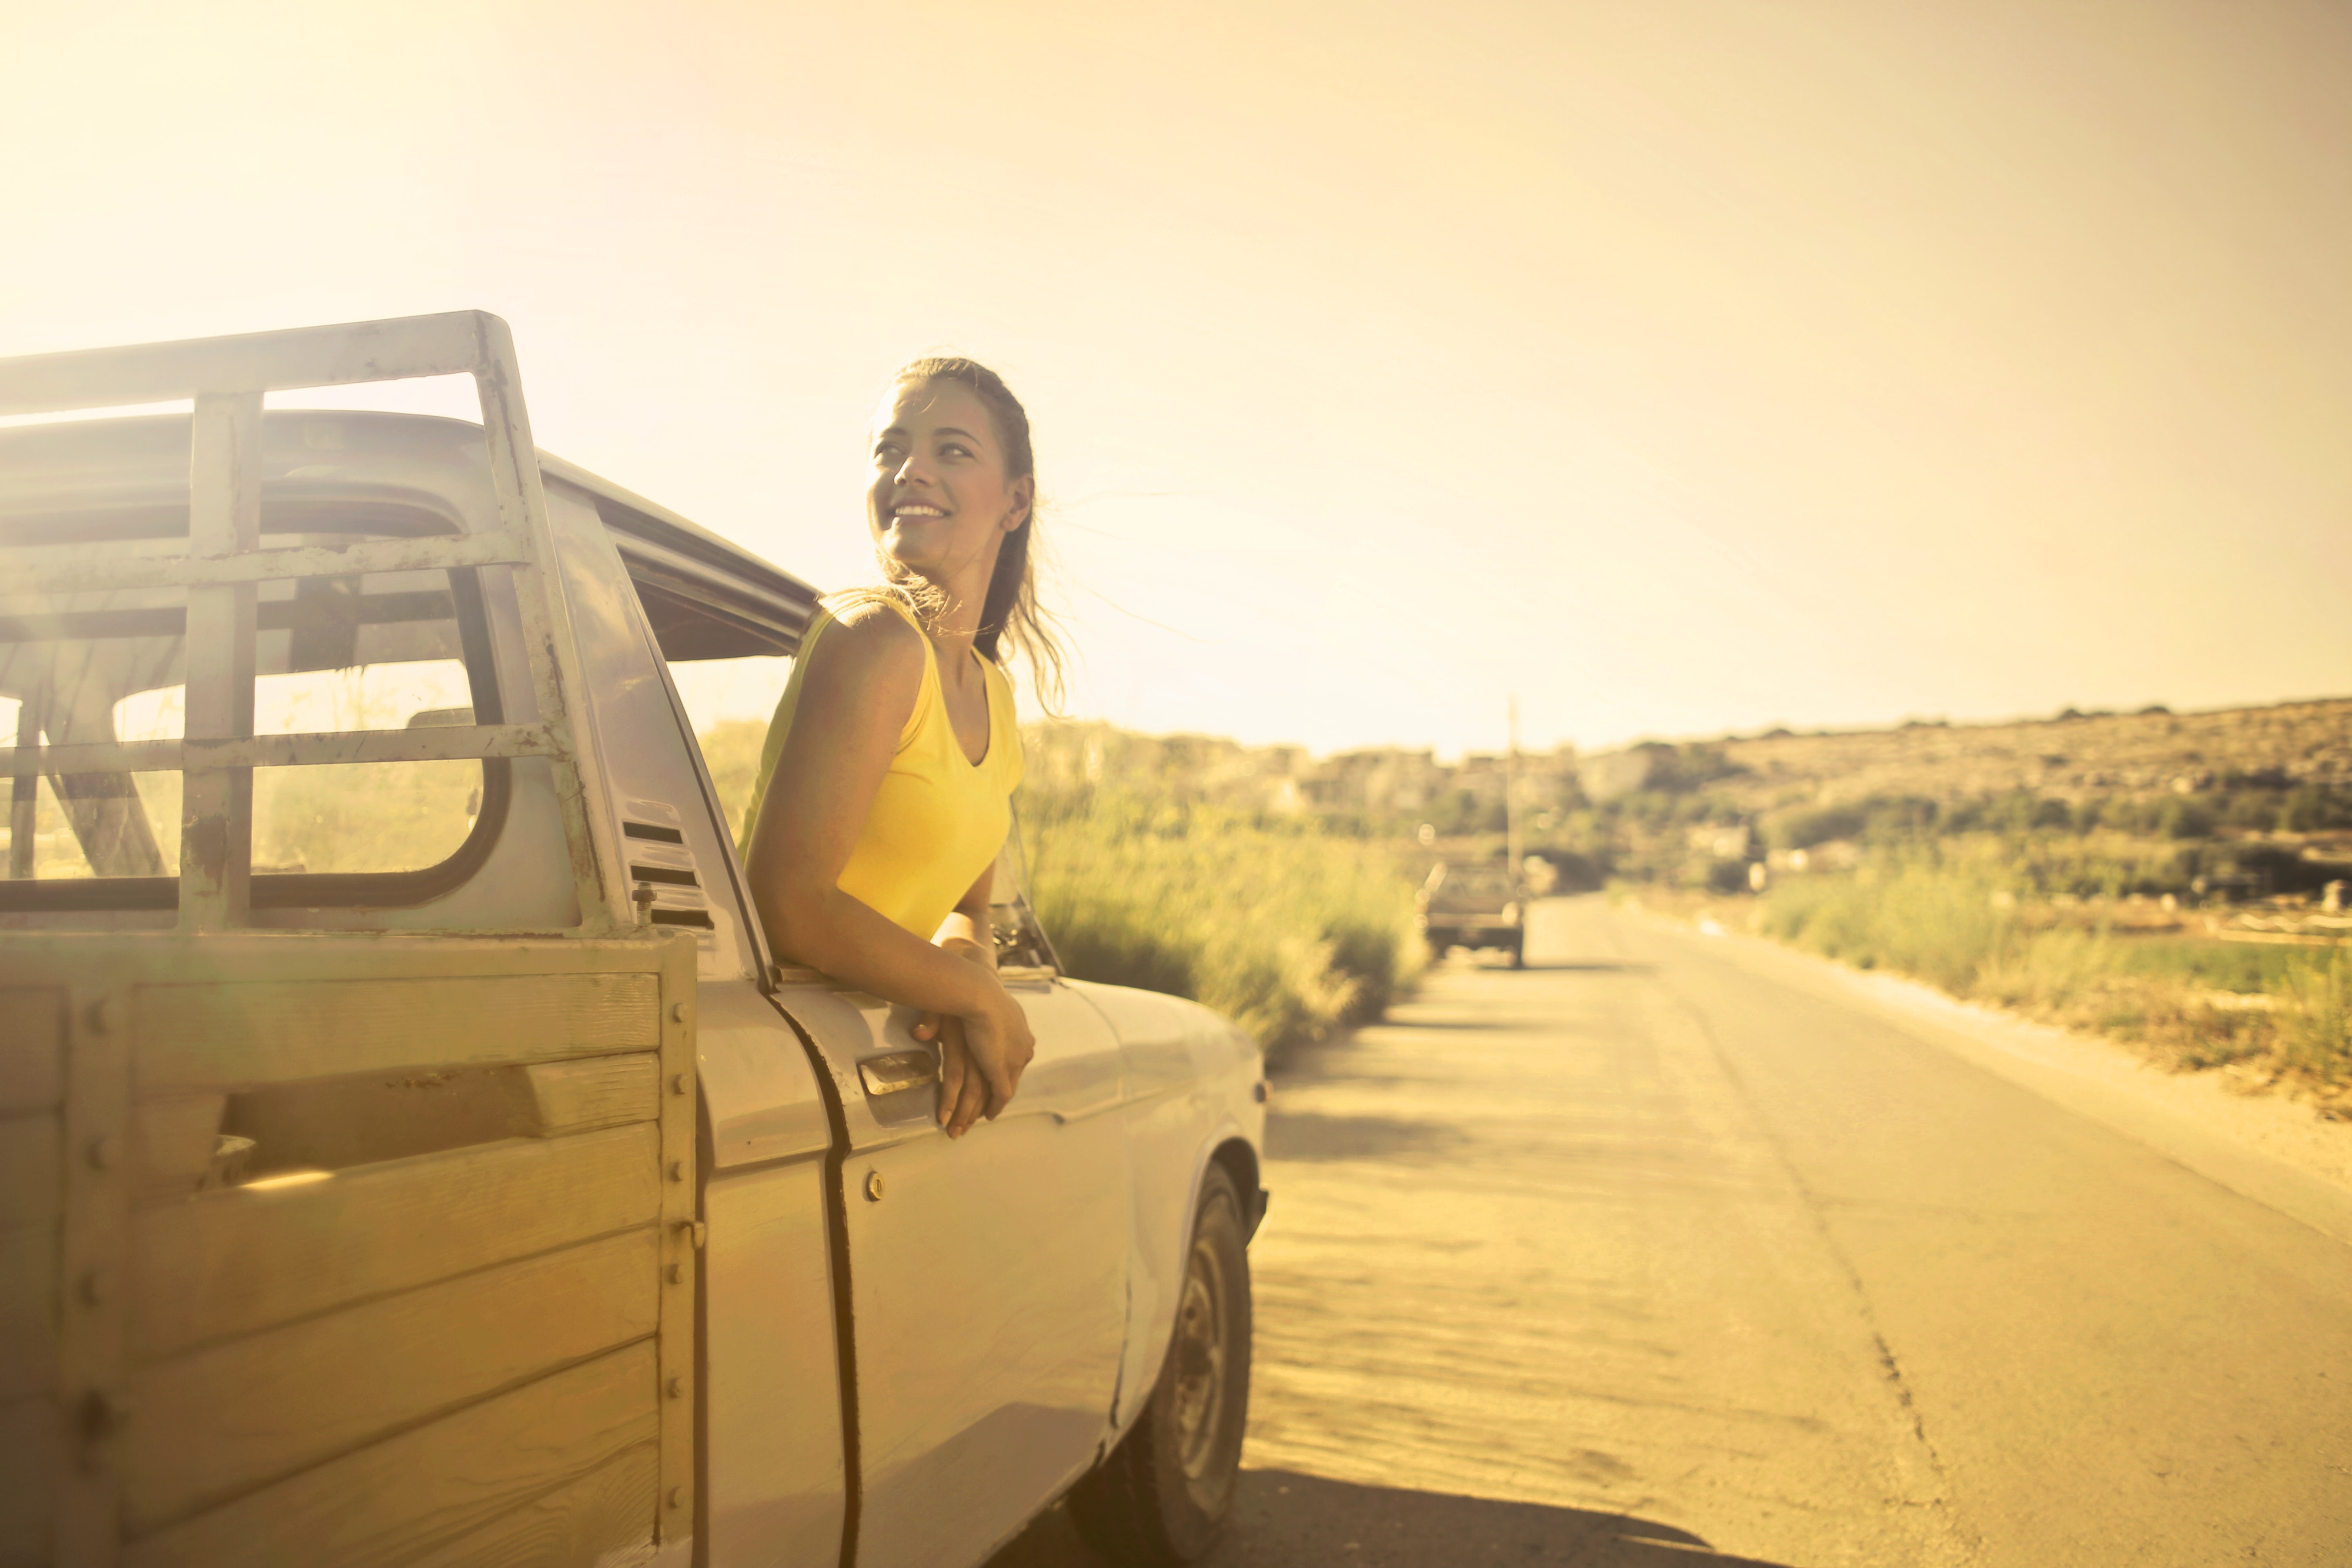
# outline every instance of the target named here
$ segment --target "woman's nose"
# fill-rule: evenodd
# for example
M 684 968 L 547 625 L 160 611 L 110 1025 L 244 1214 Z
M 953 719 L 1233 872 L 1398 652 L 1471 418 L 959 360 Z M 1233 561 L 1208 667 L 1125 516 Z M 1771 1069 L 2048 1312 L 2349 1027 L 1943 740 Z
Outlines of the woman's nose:
M 928 479 L 929 476 L 927 466 L 922 465 L 919 456 L 910 454 L 901 465 L 895 476 L 896 481 L 902 485 L 912 483 L 918 479 Z

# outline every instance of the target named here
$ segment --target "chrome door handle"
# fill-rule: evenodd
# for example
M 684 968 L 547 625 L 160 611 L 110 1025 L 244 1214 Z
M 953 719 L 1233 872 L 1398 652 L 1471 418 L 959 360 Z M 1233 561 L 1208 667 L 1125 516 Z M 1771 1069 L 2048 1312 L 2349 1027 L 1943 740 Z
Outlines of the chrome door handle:
M 878 1096 L 896 1092 L 937 1082 L 939 1071 L 938 1062 L 929 1051 L 900 1051 L 861 1060 L 858 1064 L 859 1075 L 867 1092 Z

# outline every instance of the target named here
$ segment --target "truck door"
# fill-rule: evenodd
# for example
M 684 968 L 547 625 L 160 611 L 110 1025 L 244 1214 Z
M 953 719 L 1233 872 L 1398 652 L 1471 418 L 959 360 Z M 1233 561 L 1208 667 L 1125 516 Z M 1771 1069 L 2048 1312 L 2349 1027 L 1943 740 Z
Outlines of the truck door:
M 809 979 L 784 988 L 779 998 L 823 1051 L 844 1101 L 850 1145 L 844 1165 L 863 1490 L 856 1562 L 863 1568 L 918 1568 L 974 1561 L 1092 1465 L 1108 1431 L 1125 1335 L 1129 1197 L 1117 1107 L 1123 1089 L 1118 1041 L 1098 1013 L 1048 969 L 1010 978 L 1036 1037 L 1037 1053 L 1007 1112 L 952 1142 L 936 1125 L 932 1053 L 911 1038 L 912 1010 Z

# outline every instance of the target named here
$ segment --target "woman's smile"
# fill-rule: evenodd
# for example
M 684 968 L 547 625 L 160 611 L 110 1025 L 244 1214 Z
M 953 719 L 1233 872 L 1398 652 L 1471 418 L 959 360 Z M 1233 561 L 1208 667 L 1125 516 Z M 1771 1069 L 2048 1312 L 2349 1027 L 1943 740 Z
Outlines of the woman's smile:
M 986 575 L 1003 536 L 1026 517 L 1031 480 L 1008 476 L 994 417 L 979 397 L 953 381 L 916 381 L 898 384 L 877 415 L 873 445 L 874 477 L 869 494 L 869 518 L 876 541 L 887 555 L 943 588 L 956 591 L 958 575 L 974 575 L 973 591 L 984 591 Z

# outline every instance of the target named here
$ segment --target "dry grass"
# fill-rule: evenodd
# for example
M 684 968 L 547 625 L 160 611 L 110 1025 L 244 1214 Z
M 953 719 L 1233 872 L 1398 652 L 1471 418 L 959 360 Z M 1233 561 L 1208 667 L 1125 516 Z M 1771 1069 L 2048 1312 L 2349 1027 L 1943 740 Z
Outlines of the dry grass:
M 2332 1105 L 2352 1105 L 2352 967 L 2343 947 L 2244 945 L 2201 936 L 2135 935 L 2116 926 L 2112 901 L 2062 902 L 2037 893 L 2032 868 L 1998 844 L 1959 841 L 1873 856 L 1852 874 L 1786 879 L 1753 904 L 1747 922 L 1764 935 L 1866 968 L 1883 968 L 1927 981 L 1953 995 L 2126 1040 L 2168 1064 L 2183 1070 L 2232 1065 Z

